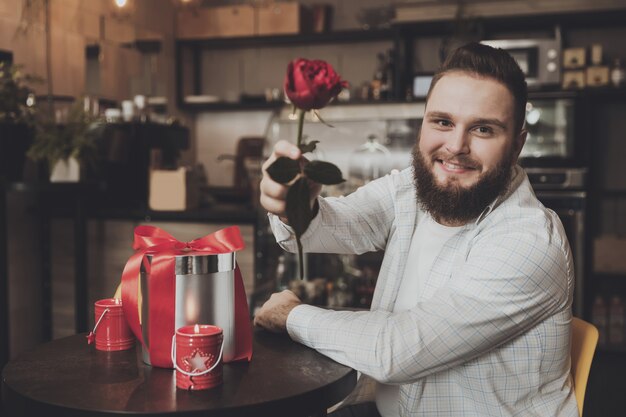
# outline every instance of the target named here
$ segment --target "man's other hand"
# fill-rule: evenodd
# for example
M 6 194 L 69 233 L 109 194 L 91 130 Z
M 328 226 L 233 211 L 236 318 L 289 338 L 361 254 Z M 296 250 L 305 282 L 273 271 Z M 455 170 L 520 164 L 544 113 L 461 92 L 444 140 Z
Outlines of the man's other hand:
M 271 296 L 258 311 L 254 319 L 254 324 L 276 333 L 286 331 L 286 326 L 287 318 L 292 309 L 301 304 L 301 300 L 290 290 L 283 290 L 282 292 L 272 294 Z

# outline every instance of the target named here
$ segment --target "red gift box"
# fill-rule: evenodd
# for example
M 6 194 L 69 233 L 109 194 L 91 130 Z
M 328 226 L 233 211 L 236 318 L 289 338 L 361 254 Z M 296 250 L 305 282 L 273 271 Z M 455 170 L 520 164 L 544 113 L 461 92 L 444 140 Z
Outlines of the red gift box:
M 173 368 L 171 357 L 172 337 L 175 332 L 175 301 L 176 285 L 175 264 L 177 256 L 194 254 L 203 255 L 215 255 L 233 253 L 244 248 L 243 239 L 237 226 L 228 227 L 206 236 L 187 242 L 180 242 L 163 230 L 153 226 L 139 226 L 135 228 L 133 248 L 136 252 L 127 262 L 122 275 L 121 289 L 124 312 L 130 328 L 149 355 L 149 361 L 151 365 L 164 368 Z M 250 360 L 252 355 L 252 337 L 248 306 L 241 274 L 239 267 L 235 266 L 233 273 L 234 285 L 234 328 L 235 351 L 231 361 L 242 360 Z M 142 322 L 140 318 L 142 299 L 142 290 L 148 296 L 147 313 L 149 318 Z M 144 288 L 140 288 L 140 277 L 142 272 L 147 278 Z M 142 330 L 142 324 L 148 327 Z

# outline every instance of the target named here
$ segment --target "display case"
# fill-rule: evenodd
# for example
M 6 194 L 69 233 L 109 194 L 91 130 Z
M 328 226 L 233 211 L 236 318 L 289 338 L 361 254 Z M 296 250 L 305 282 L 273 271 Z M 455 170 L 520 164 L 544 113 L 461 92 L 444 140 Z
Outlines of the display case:
M 557 98 L 541 98 L 535 99 L 531 97 L 526 105 L 526 128 L 528 132 L 526 142 L 519 157 L 527 159 L 536 158 L 548 158 L 564 160 L 570 160 L 574 158 L 574 119 L 575 101 L 573 97 Z
M 411 149 L 415 142 L 424 112 L 424 102 L 398 104 L 388 103 L 361 105 L 331 105 L 319 111 L 319 117 L 313 112 L 308 112 L 303 130 L 307 141 L 318 140 L 317 148 L 313 153 L 305 154 L 307 159 L 318 159 L 334 163 L 340 168 L 347 181 L 337 186 L 325 186 L 322 191 L 323 196 L 334 196 L 347 195 L 360 186 L 377 177 L 408 167 L 411 162 Z M 305 279 L 299 280 L 297 255 L 286 252 L 277 245 L 269 227 L 267 217 L 263 215 L 259 219 L 257 242 L 257 278 L 254 304 L 258 306 L 267 298 L 270 292 L 290 288 L 307 303 L 332 307 L 369 308 L 383 253 L 369 253 L 357 256 L 307 253 L 304 258 Z M 270 153 L 277 140 L 285 140 L 295 143 L 297 132 L 297 115 L 289 108 L 284 108 L 275 115 L 269 126 L 266 154 Z

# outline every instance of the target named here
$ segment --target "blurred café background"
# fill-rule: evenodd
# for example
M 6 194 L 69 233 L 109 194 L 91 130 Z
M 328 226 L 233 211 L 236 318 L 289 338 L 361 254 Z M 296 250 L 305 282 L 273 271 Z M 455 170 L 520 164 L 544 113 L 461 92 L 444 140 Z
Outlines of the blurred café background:
M 0 364 L 47 340 L 88 331 L 93 325 L 93 301 L 113 295 L 132 250 L 133 227 L 142 224 L 158 225 L 183 242 L 231 225 L 240 225 L 247 247 L 238 256 L 252 313 L 272 292 L 289 287 L 309 303 L 334 308 L 369 308 L 382 256 L 381 252 L 358 256 L 306 254 L 304 281 L 297 278 L 297 258 L 277 247 L 257 198 L 261 165 L 278 139 L 295 140 L 297 121 L 281 90 L 288 62 L 298 57 L 327 60 L 349 84 L 331 105 L 306 119 L 304 131 L 309 140 L 321 141 L 310 159 L 324 159 L 339 165 L 347 182 L 323 190 L 324 195 L 345 195 L 371 180 L 410 165 L 410 150 L 418 133 L 432 75 L 449 51 L 469 41 L 480 41 L 509 50 L 526 73 L 530 90 L 526 123 L 530 133 L 521 158 L 540 200 L 558 213 L 564 223 L 575 258 L 577 279 L 573 314 L 596 324 L 601 334 L 588 390 L 585 415 L 623 415 L 626 401 L 619 391 L 626 368 L 626 108 L 626 0 L 474 0 L 323 0 L 275 1 L 265 0 L 0 0 Z

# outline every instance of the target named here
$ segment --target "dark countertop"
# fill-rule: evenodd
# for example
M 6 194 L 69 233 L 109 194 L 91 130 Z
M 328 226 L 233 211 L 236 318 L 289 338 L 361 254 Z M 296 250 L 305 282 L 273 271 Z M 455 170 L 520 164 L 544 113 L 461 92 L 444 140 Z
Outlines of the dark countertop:
M 197 208 L 184 211 L 158 211 L 150 210 L 146 204 L 130 204 L 125 206 L 118 202 L 125 199 L 106 196 L 107 187 L 104 183 L 96 182 L 61 183 L 33 183 L 13 182 L 4 184 L 7 191 L 33 193 L 37 193 L 45 203 L 42 208 L 51 217 L 72 217 L 76 215 L 76 202 L 80 201 L 82 214 L 85 218 L 150 221 L 169 221 L 227 223 L 256 223 L 259 215 L 264 213 L 263 209 L 254 206 L 241 195 L 231 192 L 226 188 L 207 188 L 209 198 L 207 203 Z M 112 200 L 116 200 L 114 204 L 109 204 Z
M 344 398 L 356 385 L 356 371 L 339 364 L 309 348 L 294 342 L 286 334 L 274 334 L 257 328 L 254 332 L 253 357 L 251 363 L 243 362 L 225 364 L 223 368 L 223 384 L 210 390 L 192 391 L 176 389 L 174 370 L 149 367 L 141 361 L 140 347 L 118 352 L 104 352 L 87 345 L 84 333 L 43 344 L 9 362 L 2 372 L 2 399 L 8 415 L 47 415 L 92 416 L 128 414 L 227 416 L 268 416 L 283 417 L 325 415 L 326 409 Z
M 196 222 L 225 223 L 247 223 L 254 224 L 257 220 L 260 210 L 244 204 L 220 203 L 216 203 L 208 206 L 185 211 L 155 211 L 147 209 L 119 208 L 104 208 L 95 210 L 89 214 L 89 218 L 106 219 L 124 219 L 146 221 L 173 221 Z

